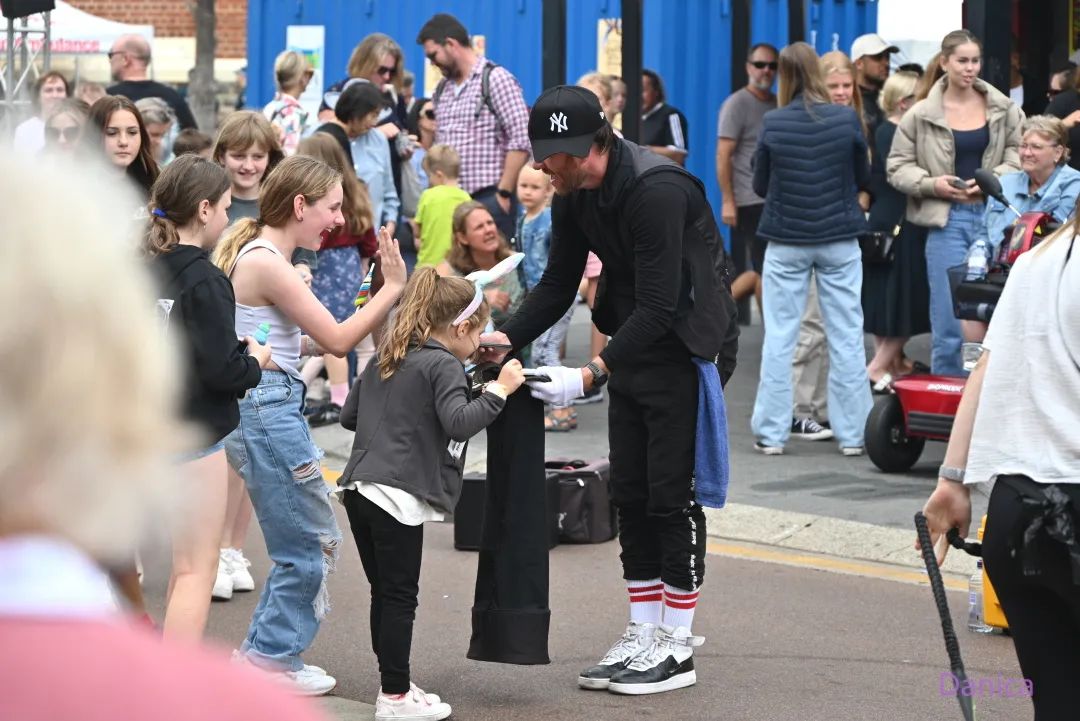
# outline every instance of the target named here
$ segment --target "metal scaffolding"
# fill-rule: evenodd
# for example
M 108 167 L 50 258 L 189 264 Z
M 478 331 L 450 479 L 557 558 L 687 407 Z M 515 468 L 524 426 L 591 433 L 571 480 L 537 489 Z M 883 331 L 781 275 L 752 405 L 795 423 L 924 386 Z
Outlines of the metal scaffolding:
M 6 18 L 6 42 L 3 71 L 0 75 L 0 137 L 5 141 L 10 138 L 14 127 L 20 118 L 20 110 L 32 103 L 28 89 L 33 81 L 51 68 L 51 12 L 44 12 L 40 14 L 17 18 Z M 41 22 L 32 22 L 32 18 L 40 18 Z M 41 68 L 36 64 L 41 60 Z

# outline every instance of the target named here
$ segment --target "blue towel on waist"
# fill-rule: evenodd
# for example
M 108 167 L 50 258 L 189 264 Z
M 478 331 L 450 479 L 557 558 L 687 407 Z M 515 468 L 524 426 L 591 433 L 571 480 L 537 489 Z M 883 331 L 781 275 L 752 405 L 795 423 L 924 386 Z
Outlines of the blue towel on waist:
M 728 431 L 724 396 L 718 369 L 714 362 L 695 357 L 699 378 L 699 399 L 695 448 L 695 477 L 696 499 L 699 505 L 720 509 L 725 505 L 729 479 L 729 460 Z

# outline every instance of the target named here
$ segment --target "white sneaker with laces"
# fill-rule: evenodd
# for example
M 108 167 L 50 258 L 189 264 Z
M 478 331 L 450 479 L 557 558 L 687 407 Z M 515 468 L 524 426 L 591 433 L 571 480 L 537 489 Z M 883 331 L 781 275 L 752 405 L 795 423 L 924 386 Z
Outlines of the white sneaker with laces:
M 226 601 L 231 599 L 234 589 L 232 571 L 232 561 L 227 549 L 221 549 L 219 553 L 219 563 L 216 577 L 212 592 L 212 600 Z
M 582 671 L 579 675 L 578 683 L 580 688 L 594 690 L 606 690 L 613 674 L 624 669 L 628 662 L 651 645 L 656 628 L 655 624 L 630 621 L 623 635 L 600 660 L 598 664 Z
M 410 684 L 410 691 L 397 698 L 384 694 L 380 689 L 375 706 L 375 721 L 440 721 L 450 716 L 452 712 L 451 706 L 442 701 L 437 695 L 427 693 L 414 684 Z
M 248 569 L 252 564 L 243 554 L 241 549 L 235 548 L 223 549 L 223 553 L 228 554 L 231 563 L 232 589 L 235 592 L 249 592 L 255 590 L 255 583 Z
M 689 630 L 683 627 L 674 628 L 662 624 L 656 631 L 652 644 L 644 651 L 632 659 L 625 668 L 612 675 L 608 690 L 616 694 L 641 695 L 658 693 L 686 687 L 696 683 L 696 674 L 693 662 L 693 648 L 703 645 L 705 638 L 690 635 Z
M 841 447 L 840 450 L 841 454 L 846 457 L 855 457 L 862 456 L 864 452 L 864 448 L 861 446 L 853 446 L 849 447 Z

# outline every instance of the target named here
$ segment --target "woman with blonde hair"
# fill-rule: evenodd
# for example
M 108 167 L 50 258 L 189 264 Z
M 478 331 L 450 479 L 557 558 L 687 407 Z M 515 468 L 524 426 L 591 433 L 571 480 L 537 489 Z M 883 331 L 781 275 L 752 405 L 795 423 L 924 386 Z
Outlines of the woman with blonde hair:
M 299 98 L 306 89 L 313 76 L 314 71 L 307 59 L 302 53 L 288 49 L 277 56 L 274 66 L 275 82 L 277 89 L 274 97 L 263 109 L 263 114 L 278 133 L 278 138 L 285 156 L 295 154 L 300 140 L 308 134 L 308 111 L 299 103 Z
M 297 274 L 288 260 L 298 246 L 317 251 L 324 231 L 344 225 L 341 175 L 320 160 L 298 155 L 286 159 L 268 175 L 260 190 L 258 219 L 244 218 L 233 226 L 214 252 L 214 262 L 231 278 L 236 296 L 236 335 L 251 336 L 262 322 L 270 325 L 269 340 L 274 350 L 258 385 L 240 400 L 240 427 L 225 439 L 229 463 L 244 477 L 273 565 L 239 654 L 260 668 L 284 674 L 303 695 L 322 695 L 333 689 L 337 681 L 318 668 L 304 664 L 300 655 L 310 646 L 330 605 L 326 577 L 335 567 L 341 536 L 330 503 L 316 448 L 303 415 L 305 388 L 297 368 L 303 347 L 307 356 L 329 352 L 342 357 L 382 322 L 405 286 L 405 268 L 395 241 L 383 229 L 379 236 L 379 258 L 386 284 L 362 309 L 339 324 Z
M 867 367 L 869 381 L 877 393 L 887 392 L 894 378 L 915 371 L 915 366 L 904 354 L 904 346 L 909 338 L 929 331 L 929 291 L 925 263 L 926 229 L 904 221 L 907 198 L 887 183 L 885 165 L 898 125 L 905 113 L 915 104 L 919 78 L 915 72 L 898 71 L 887 79 L 877 100 L 885 116 L 876 133 L 871 173 L 871 191 L 875 199 L 869 218 L 869 230 L 888 234 L 893 237 L 893 259 L 890 263 L 865 264 L 863 270 L 862 301 L 865 331 L 873 336 L 875 352 Z
M 182 353 L 173 334 L 165 334 L 155 307 L 156 290 L 149 270 L 133 252 L 140 224 L 126 223 L 136 193 L 88 166 L 15 161 L 0 157 L 0 196 L 20 211 L 0 214 L 0 237 L 21 241 L 0 243 L 0 264 L 6 271 L 0 287 L 0 334 L 9 341 L 0 346 L 0 426 L 0 654 L 20 661 L 6 668 L 0 716 L 23 719 L 122 718 L 197 718 L 209 721 L 252 717 L 270 721 L 313 721 L 316 712 L 274 685 L 230 664 L 219 652 L 165 642 L 135 625 L 119 610 L 101 566 L 129 563 L 138 544 L 181 512 L 180 500 L 190 481 L 171 460 L 194 436 L 179 420 Z M 63 198 L 64 212 L 56 212 L 55 198 Z M 43 359 L 49 375 L 42 383 Z
M 458 205 L 453 214 L 453 244 L 444 261 L 437 269 L 440 276 L 465 276 L 477 270 L 490 270 L 495 264 L 511 255 L 513 251 L 498 229 L 490 212 L 484 204 L 478 201 L 470 201 Z M 500 325 L 511 316 L 524 299 L 525 289 L 519 273 L 513 272 L 505 275 L 485 288 L 485 296 L 492 309 L 491 317 L 496 327 Z
M 792 430 L 792 358 L 811 283 L 816 280 L 829 351 L 828 398 L 832 428 L 844 456 L 862 455 L 865 422 L 872 403 L 863 360 L 862 314 L 858 295 L 862 280 L 861 252 L 856 238 L 867 227 L 856 194 L 869 183 L 869 156 L 859 117 L 853 109 L 830 103 L 817 55 L 810 46 L 799 41 L 784 48 L 779 55 L 778 109 L 765 115 L 755 158 L 753 184 L 755 193 L 765 199 L 758 235 L 768 241 L 763 270 L 763 311 L 765 332 L 760 379 L 752 420 L 756 450 L 766 455 L 781 455 Z
M 342 322 L 355 312 L 354 301 L 370 260 L 377 249 L 371 202 L 365 185 L 355 175 L 342 149 L 332 135 L 319 132 L 301 141 L 297 153 L 321 160 L 342 175 L 343 200 L 342 211 L 346 223 L 324 235 L 318 253 L 318 263 L 313 274 L 312 291 L 338 322 Z M 322 356 L 327 374 L 330 391 L 330 401 L 308 417 L 311 425 L 316 426 L 336 423 L 349 391 L 349 370 L 347 360 L 328 353 Z M 368 360 L 375 350 L 371 345 Z M 311 378 L 305 366 L 304 375 Z
M 835 50 L 823 54 L 820 59 L 825 85 L 828 92 L 830 101 L 836 104 L 854 108 L 859 117 L 864 134 L 870 140 L 865 120 L 862 93 L 858 91 L 855 80 L 856 74 L 854 65 L 850 58 L 843 51 Z
M 928 229 L 926 259 L 929 282 L 932 335 L 931 367 L 934 374 L 965 376 L 961 356 L 962 337 L 959 319 L 955 318 L 947 269 L 963 263 L 980 230 L 986 202 L 973 177 L 977 168 L 985 168 L 999 175 L 1020 170 L 1019 150 L 1023 112 L 1003 93 L 979 78 L 982 50 L 979 40 L 965 29 L 948 33 L 942 41 L 939 67 L 943 74 L 933 85 L 927 97 L 915 105 L 900 121 L 886 165 L 889 184 L 908 196 L 906 220 Z

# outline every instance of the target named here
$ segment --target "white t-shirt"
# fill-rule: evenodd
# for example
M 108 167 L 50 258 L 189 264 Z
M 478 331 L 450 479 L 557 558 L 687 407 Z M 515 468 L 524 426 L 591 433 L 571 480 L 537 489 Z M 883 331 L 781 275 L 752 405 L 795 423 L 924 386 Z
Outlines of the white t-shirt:
M 973 430 L 966 475 L 966 483 L 988 482 L 1000 475 L 1024 475 L 1040 483 L 1080 483 L 1080 359 L 1080 242 L 1076 243 L 1072 258 L 1065 262 L 1074 239 L 1063 235 L 1021 256 L 1013 268 L 993 316 L 983 345 L 990 351 Z

